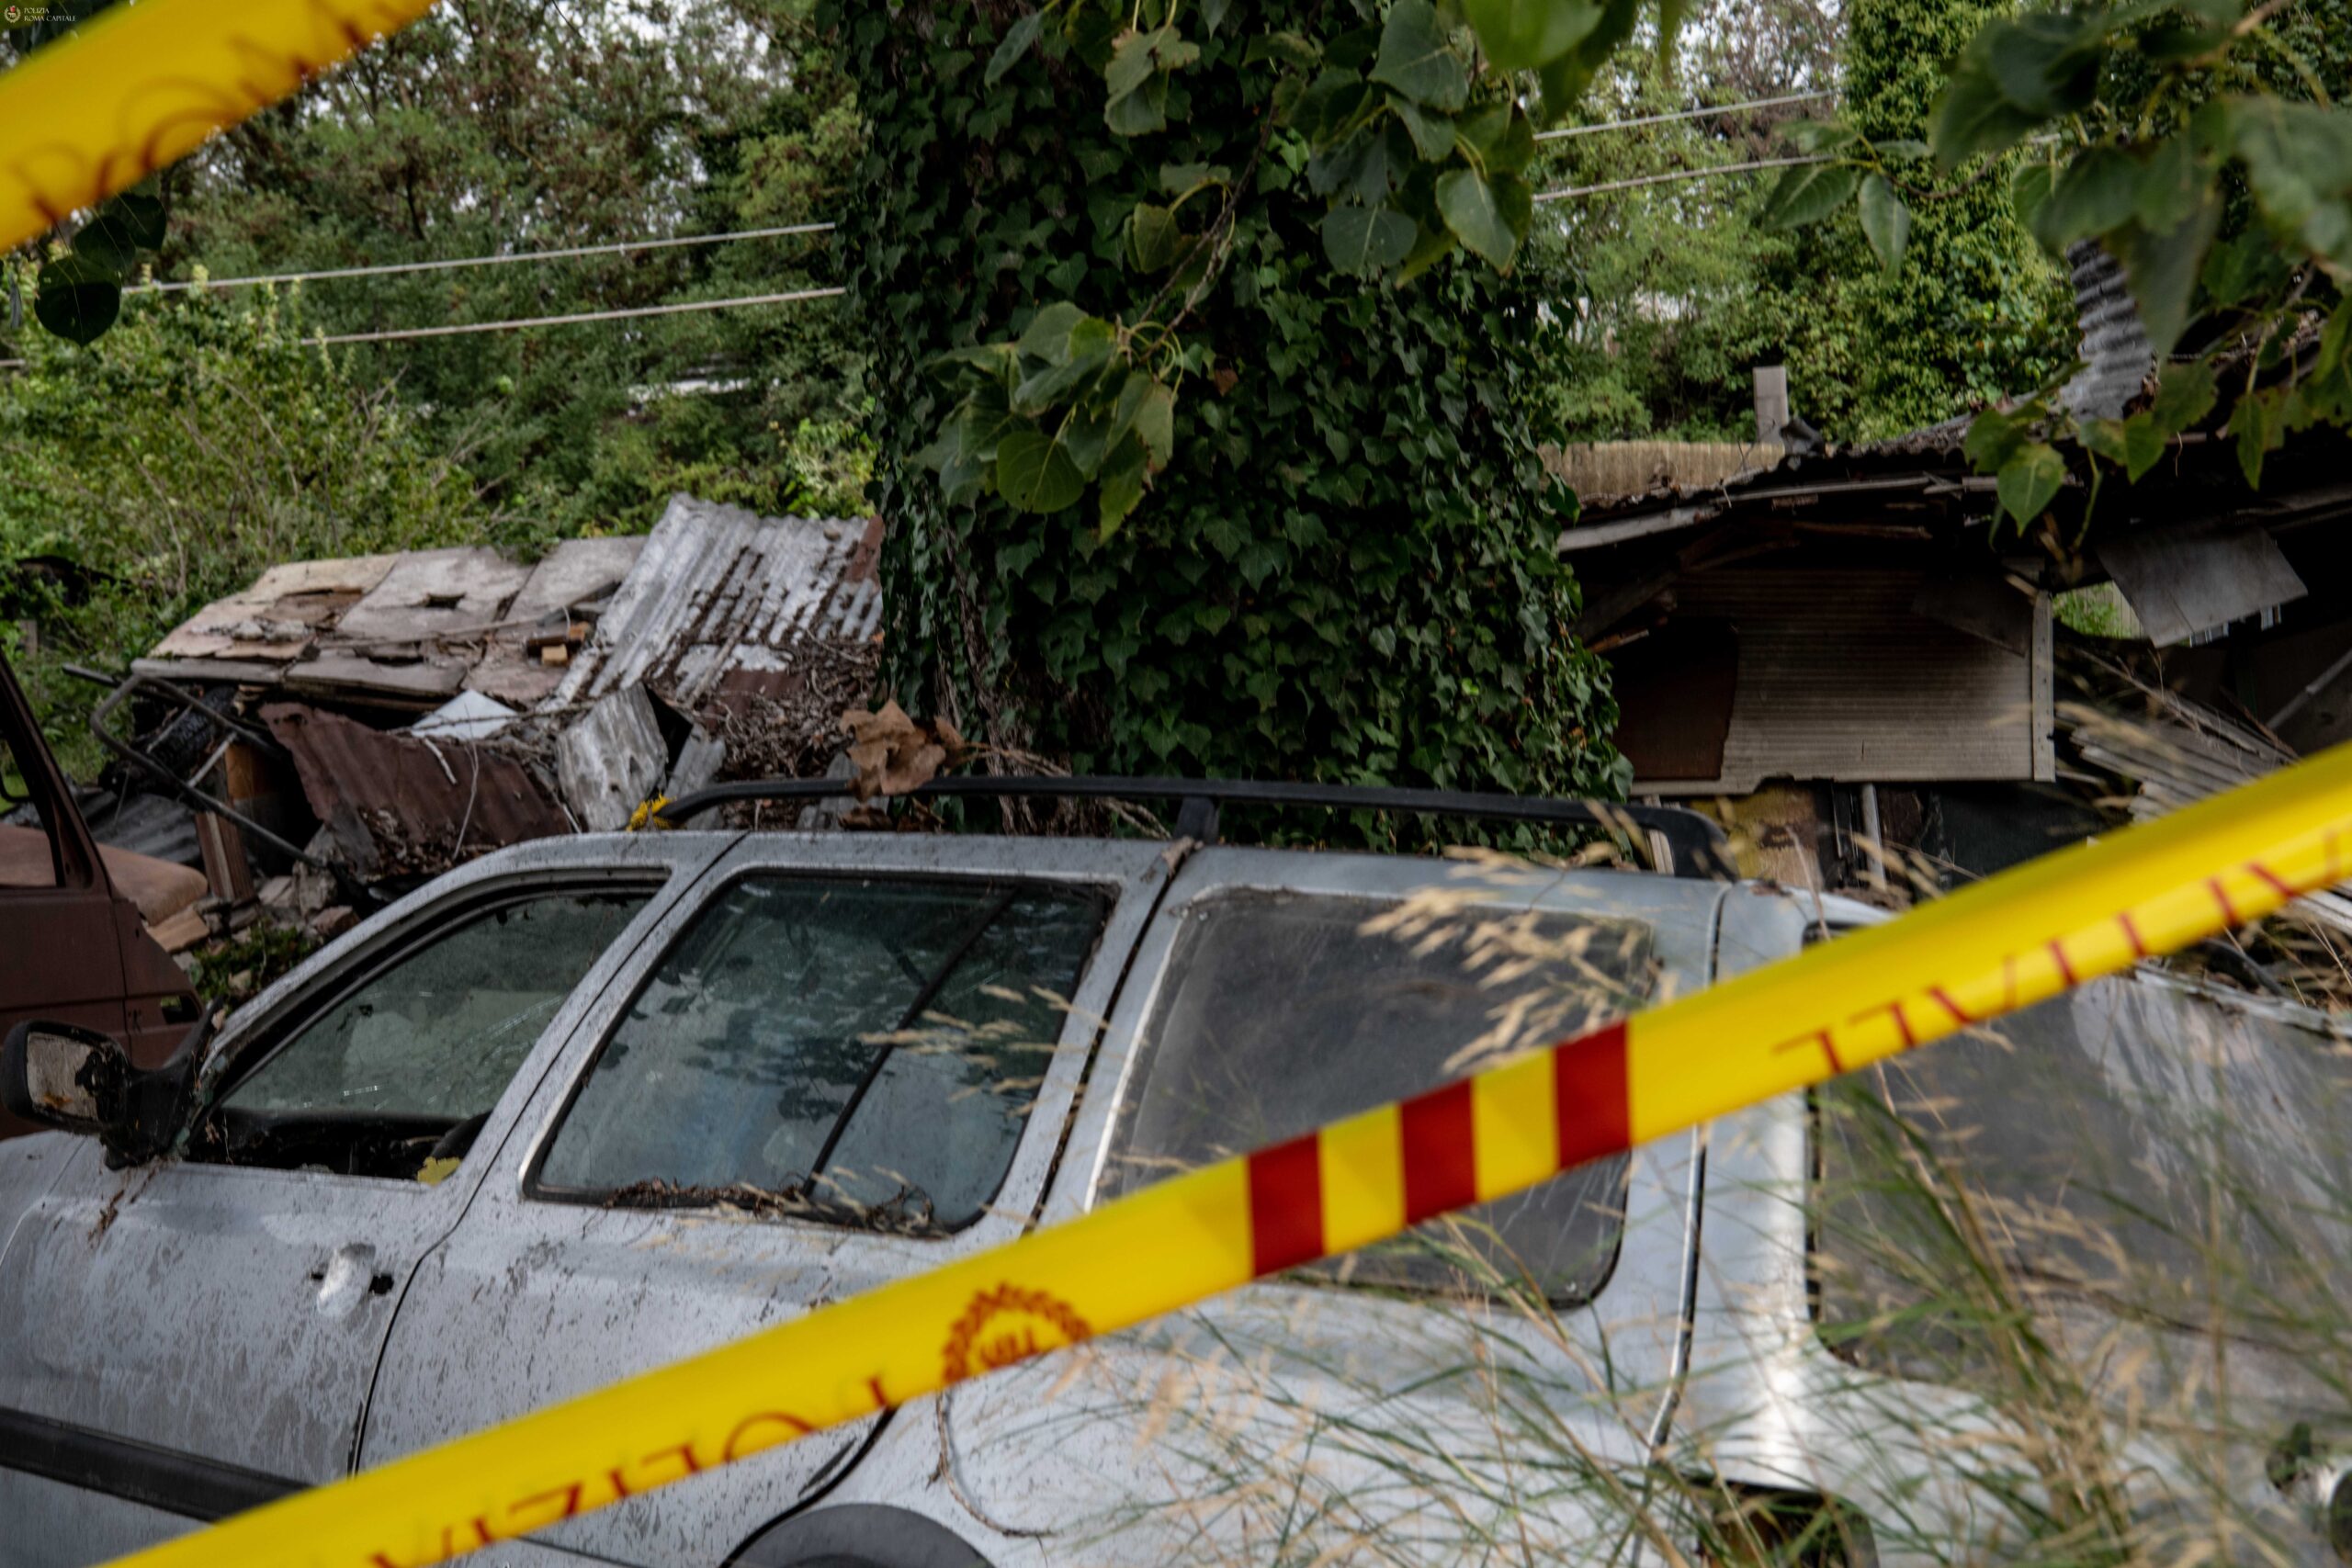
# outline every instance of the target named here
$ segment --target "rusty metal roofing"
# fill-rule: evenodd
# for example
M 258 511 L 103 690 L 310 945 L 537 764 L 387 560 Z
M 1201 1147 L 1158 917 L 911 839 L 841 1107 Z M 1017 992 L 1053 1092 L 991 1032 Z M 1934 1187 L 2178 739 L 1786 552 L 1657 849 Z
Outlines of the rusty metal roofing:
M 722 705 L 732 694 L 775 694 L 792 687 L 801 649 L 814 643 L 865 641 L 880 626 L 880 593 L 876 570 L 881 523 L 763 516 L 741 508 L 702 502 L 675 495 L 555 694 L 557 705 L 590 702 L 623 685 L 642 684 L 685 710 Z
M 378 876 L 413 870 L 438 870 L 469 853 L 571 830 L 571 819 L 533 770 L 492 741 L 437 740 L 378 730 L 356 721 L 293 704 L 272 704 L 259 713 L 275 738 L 291 752 L 305 797 L 365 875 Z
M 138 671 L 209 684 L 235 682 L 302 696 L 418 711 L 435 708 L 463 689 L 485 694 L 518 707 L 585 705 L 623 685 L 642 683 L 683 709 L 724 705 L 733 694 L 786 696 L 806 681 L 799 651 L 813 645 L 866 642 L 880 626 L 879 520 L 776 519 L 676 494 L 651 535 L 570 540 L 527 568 L 480 547 L 287 564 L 269 569 L 250 588 L 204 607 L 133 665 Z M 542 660 L 539 644 L 578 639 L 589 620 L 594 628 L 564 663 Z

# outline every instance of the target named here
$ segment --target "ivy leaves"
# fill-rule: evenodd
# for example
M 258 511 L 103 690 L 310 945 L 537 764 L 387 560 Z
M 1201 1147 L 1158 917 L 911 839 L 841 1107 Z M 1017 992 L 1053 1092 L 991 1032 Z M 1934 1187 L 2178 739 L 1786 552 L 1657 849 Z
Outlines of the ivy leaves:
M 992 87 L 1027 54 L 1042 33 L 1048 12 L 1042 9 L 1024 14 L 1016 18 L 992 52 L 983 77 L 983 86 Z
M 1375 33 L 1368 28 L 1335 39 L 1317 56 L 1317 72 L 1297 96 L 1290 121 L 1314 150 L 1306 170 L 1310 191 L 1332 202 L 1321 226 L 1327 257 L 1344 274 L 1408 282 L 1460 247 L 1500 269 L 1512 265 L 1532 218 L 1532 192 L 1522 175 L 1534 152 L 1532 126 L 1524 109 L 1492 79 L 1474 82 L 1464 36 L 1444 27 L 1430 0 L 1396 0 Z
M 1532 219 L 1532 192 L 1524 181 L 1511 175 L 1490 180 L 1469 169 L 1455 169 L 1439 176 L 1434 185 L 1435 201 L 1448 229 L 1465 246 L 1499 269 L 1510 266 Z
M 1363 276 L 1401 265 L 1413 251 L 1418 231 L 1414 221 L 1390 208 L 1351 203 L 1333 208 L 1322 221 L 1321 231 L 1326 254 L 1333 265 L 1341 272 Z
M 1791 128 L 1792 138 L 1816 160 L 1797 164 L 1783 172 L 1765 203 L 1758 220 L 1765 229 L 1790 230 L 1820 221 L 1859 197 L 1861 225 L 1871 249 L 1887 273 L 1898 271 L 1907 248 L 1913 215 L 1897 192 L 1893 167 L 1924 156 L 1928 149 L 1914 141 L 1892 140 L 1873 144 L 1848 127 L 1827 122 L 1802 122 Z
M 882 554 L 891 674 L 910 711 L 951 711 L 993 743 L 1099 771 L 1264 775 L 1571 793 L 1622 791 L 1604 669 L 1569 639 L 1576 593 L 1554 550 L 1565 499 L 1544 479 L 1520 392 L 1542 361 L 1527 333 L 1535 290 L 1469 250 L 1439 210 L 1438 178 L 1462 170 L 1492 177 L 1532 130 L 1458 26 L 1445 35 L 1470 83 L 1459 109 L 1434 108 L 1377 80 L 1386 6 L 1268 0 L 1246 6 L 1058 4 L 990 89 L 981 80 L 1021 8 L 914 0 L 902 12 L 830 0 L 820 15 L 845 38 L 872 133 L 841 252 L 876 352 L 876 505 L 893 518 Z M 1168 76 L 1165 130 L 1128 136 L 1111 129 L 1099 80 L 1130 27 L 1138 35 L 1172 24 L 1200 55 Z M 1411 256 L 1365 283 L 1332 266 L 1321 228 L 1334 209 L 1401 217 L 1419 246 L 1446 236 L 1444 276 L 1404 282 Z M 1307 119 L 1308 96 L 1327 72 L 1359 93 L 1337 139 Z M 1335 819 L 1306 829 L 1332 840 L 1385 836 L 1389 827 Z
M 1533 219 L 1533 193 L 1523 175 L 1534 153 L 1534 130 L 1519 86 L 1480 55 L 1473 32 L 1429 0 L 1397 0 L 1361 10 L 1364 22 L 1320 38 L 1273 26 L 1243 37 L 1227 6 L 1193 11 L 1165 0 L 1052 0 L 1014 18 L 989 53 L 983 86 L 1008 92 L 1022 63 L 1039 52 L 1101 73 L 1103 127 L 1124 141 L 1174 135 L 1192 112 L 1188 79 L 1204 73 L 1238 73 L 1259 107 L 1260 144 L 1249 168 L 1171 164 L 1161 167 L 1157 190 L 1094 198 L 1117 216 L 1117 255 L 1138 280 L 1137 303 L 1115 317 L 1046 299 L 1020 342 L 945 357 L 936 367 L 960 393 L 925 457 L 954 498 L 998 494 L 1027 513 L 1055 513 L 1079 506 L 1092 487 L 1101 537 L 1115 533 L 1168 459 L 1180 378 L 1211 367 L 1182 338 L 1191 310 L 1228 264 L 1244 204 L 1277 191 L 1322 200 L 1317 230 L 1323 261 L 1340 274 L 1403 287 L 1457 251 L 1498 270 L 1513 265 Z M 1473 7 L 1472 26 L 1503 28 L 1508 56 L 1540 70 L 1603 32 L 1600 10 L 1560 21 L 1554 6 Z
M 1370 78 L 1429 112 L 1450 115 L 1463 108 L 1468 98 L 1469 78 L 1466 63 L 1454 49 L 1429 0 L 1396 0 L 1381 30 L 1378 52 Z
M 69 253 L 42 263 L 34 304 L 36 317 L 50 333 L 82 346 L 93 343 L 111 327 L 119 316 L 122 287 L 137 265 L 141 253 L 160 247 L 165 236 L 166 214 L 161 199 L 133 191 L 121 194 L 101 205 L 74 235 Z
M 1964 50 L 1936 107 L 1928 136 L 1939 166 L 1948 174 L 1975 155 L 2003 152 L 2054 117 L 2077 113 L 2091 105 L 2107 47 L 2107 14 L 2097 9 L 2041 13 L 1987 21 Z
M 933 361 L 933 372 L 961 385 L 964 394 L 952 409 L 938 437 L 917 458 L 938 473 L 950 503 L 967 503 L 992 492 L 1023 513 L 1051 514 L 1077 505 L 1091 482 L 1098 486 L 1098 524 L 1107 540 L 1141 500 L 1150 477 L 1165 467 L 1173 449 L 1174 389 L 1138 366 L 1132 335 L 1064 300 L 1038 310 L 1016 342 L 950 353 Z
M 1145 32 L 1131 31 L 1118 40 L 1103 73 L 1108 91 L 1104 113 L 1109 129 L 1122 135 L 1144 135 L 1165 129 L 1171 73 L 1192 66 L 1200 57 L 1200 49 L 1182 37 L 1173 25 L 1164 25 Z
M 2022 530 L 2039 520 L 2071 480 L 2071 471 L 2058 443 L 2071 422 L 2047 397 L 2036 397 L 2006 409 L 1985 412 L 1971 422 L 1962 452 L 1982 471 L 1994 474 L 1999 508 Z M 2095 493 L 2101 461 L 2123 472 L 2128 482 L 2136 483 L 2157 465 L 2175 439 L 2211 414 L 2218 397 L 2217 380 L 2210 364 L 2191 360 L 2165 367 L 2149 407 L 2121 418 L 2097 418 L 2080 422 L 2074 432 L 2087 457 Z M 2323 375 L 2312 381 L 2315 388 L 2330 385 Z M 2282 421 L 2295 416 L 2278 412 Z
M 1860 176 L 1853 167 L 1831 164 L 1812 164 L 1791 168 L 1782 175 L 1767 198 L 1759 219 L 1767 229 L 1790 229 L 1815 222 L 1844 206 L 1854 195 Z
M 1913 220 L 1909 208 L 1897 197 L 1889 179 L 1883 174 L 1872 173 L 1861 178 L 1858 213 L 1867 241 L 1887 272 L 1898 272 L 1906 251 Z
M 1537 71 L 1567 55 L 1595 29 L 1600 18 L 1600 7 L 1574 0 L 1465 0 L 1463 8 L 1487 57 L 1498 68 L 1507 71 Z

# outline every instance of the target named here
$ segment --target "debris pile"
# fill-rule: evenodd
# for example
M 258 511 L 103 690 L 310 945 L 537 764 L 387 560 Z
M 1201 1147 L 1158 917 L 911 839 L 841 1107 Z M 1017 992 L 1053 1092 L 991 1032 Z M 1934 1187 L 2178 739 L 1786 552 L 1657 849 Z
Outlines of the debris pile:
M 192 616 L 134 664 L 93 726 L 117 759 L 80 804 L 110 855 L 135 850 L 158 872 L 127 860 L 124 878 L 156 894 L 150 923 L 173 952 L 266 921 L 328 937 L 373 907 L 465 859 L 537 836 L 624 829 L 642 803 L 737 776 L 824 776 L 844 751 L 840 715 L 867 700 L 877 669 L 879 521 L 772 518 L 679 495 L 650 536 L 569 540 L 532 565 L 474 547 L 281 564 Z

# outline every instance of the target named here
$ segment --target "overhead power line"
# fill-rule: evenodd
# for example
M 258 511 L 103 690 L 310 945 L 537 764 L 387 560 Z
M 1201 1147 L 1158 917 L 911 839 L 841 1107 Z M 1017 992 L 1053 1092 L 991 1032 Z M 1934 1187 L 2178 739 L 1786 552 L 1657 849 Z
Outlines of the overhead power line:
M 1687 169 L 1537 193 L 1532 199 L 1536 203 L 1577 198 L 1675 182 L 1742 173 L 1834 162 L 1834 158 L 1824 154 L 1748 161 L 1702 168 Z
M 330 335 L 315 340 L 330 344 L 408 340 L 659 316 L 738 307 L 784 303 L 837 297 L 847 291 L 842 287 L 770 294 L 518 319 Z
M 1733 104 L 1660 113 L 1589 125 L 1568 127 L 1537 133 L 1534 139 L 1538 142 L 1658 124 L 1720 117 L 1748 111 L 1821 100 L 1836 96 L 1833 91 L 1826 90 L 1744 101 Z
M 653 238 L 541 251 L 234 277 L 145 283 L 126 288 L 124 294 L 181 292 L 199 288 L 217 288 L 374 276 L 539 262 L 832 231 L 837 225 L 827 221 L 701 235 Z

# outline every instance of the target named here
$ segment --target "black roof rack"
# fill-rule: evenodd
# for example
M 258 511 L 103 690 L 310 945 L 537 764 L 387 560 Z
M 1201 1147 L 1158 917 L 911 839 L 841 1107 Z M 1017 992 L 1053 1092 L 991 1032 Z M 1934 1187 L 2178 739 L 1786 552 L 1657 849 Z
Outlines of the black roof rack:
M 1686 808 L 1498 794 L 1242 780 L 1159 777 L 1004 777 L 993 775 L 952 775 L 933 779 L 908 793 L 914 797 L 1030 797 L 1179 801 L 1174 834 L 1213 843 L 1220 806 L 1289 806 L 1416 813 L 1461 818 L 1597 828 L 1634 837 L 1634 829 L 1656 834 L 1668 845 L 1667 863 L 1657 869 L 1680 876 L 1730 880 L 1737 877 L 1724 832 L 1713 820 Z M 842 798 L 851 794 L 843 778 L 752 780 L 713 785 L 663 804 L 655 815 L 671 827 L 731 802 Z

